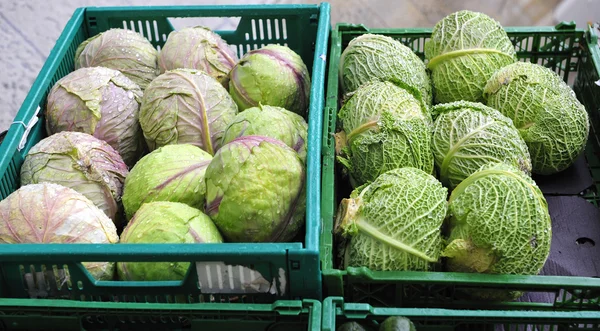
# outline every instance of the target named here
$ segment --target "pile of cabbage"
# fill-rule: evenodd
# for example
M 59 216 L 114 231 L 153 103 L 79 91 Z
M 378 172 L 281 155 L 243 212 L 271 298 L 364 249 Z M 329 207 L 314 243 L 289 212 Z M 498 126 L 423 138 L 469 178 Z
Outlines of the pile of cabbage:
M 588 114 L 571 89 L 555 72 L 537 64 L 518 61 L 511 41 L 499 23 L 485 14 L 469 11 L 458 11 L 438 21 L 424 47 L 425 62 L 398 40 L 382 35 L 364 34 L 350 41 L 341 55 L 339 67 L 340 90 L 342 94 L 335 137 L 336 157 L 342 176 L 353 188 L 350 196 L 341 200 L 335 221 L 334 232 L 339 235 L 341 268 L 360 267 L 383 271 L 419 271 L 438 270 L 481 273 L 531 275 L 538 274 L 548 258 L 551 241 L 551 222 L 546 199 L 530 175 L 558 175 L 573 164 L 584 148 L 589 132 Z M 472 290 L 467 294 L 473 297 L 492 300 L 508 300 L 518 298 L 519 292 Z
M 5 225 L 0 231 L 0 243 L 176 243 L 217 244 L 227 242 L 284 242 L 302 239 L 305 215 L 307 138 L 307 116 L 311 86 L 309 72 L 301 57 L 287 46 L 269 45 L 248 52 L 240 59 L 228 44 L 217 34 L 205 27 L 191 27 L 171 32 L 160 52 L 141 34 L 126 29 L 111 29 L 90 38 L 78 47 L 74 60 L 74 70 L 56 82 L 49 92 L 44 112 L 47 136 L 30 149 L 21 168 L 20 188 L 0 202 L 0 217 Z M 150 281 L 184 279 L 190 262 L 84 263 L 91 276 L 100 280 Z

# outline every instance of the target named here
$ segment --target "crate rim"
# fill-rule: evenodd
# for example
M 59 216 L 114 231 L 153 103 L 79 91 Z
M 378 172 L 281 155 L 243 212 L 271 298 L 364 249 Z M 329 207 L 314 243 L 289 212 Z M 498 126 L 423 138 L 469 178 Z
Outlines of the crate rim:
M 93 302 L 70 300 L 42 299 L 0 299 L 0 312 L 19 312 L 18 316 L 34 316 L 42 322 L 51 322 L 55 319 L 63 317 L 80 319 L 87 315 L 95 316 L 114 315 L 135 317 L 139 314 L 146 318 L 151 317 L 168 318 L 180 314 L 197 314 L 201 313 L 214 315 L 215 318 L 205 319 L 208 321 L 217 319 L 226 324 L 227 319 L 221 319 L 223 314 L 234 318 L 229 321 L 233 323 L 243 323 L 249 321 L 244 317 L 265 314 L 272 314 L 273 318 L 291 318 L 297 316 L 305 316 L 307 329 L 311 331 L 320 330 L 322 325 L 322 302 L 313 299 L 293 300 L 280 300 L 267 304 L 260 304 L 204 303 L 183 304 L 171 303 L 153 303 L 101 302 Z M 5 318 L 11 319 L 13 314 L 0 314 L 0 322 Z
M 420 317 L 427 316 L 428 319 L 443 318 L 475 318 L 479 317 L 488 320 L 492 320 L 505 318 L 526 319 L 536 319 L 542 321 L 545 319 L 564 320 L 580 320 L 582 323 L 592 321 L 600 321 L 600 312 L 596 311 L 543 311 L 511 310 L 475 310 L 455 309 L 433 308 L 386 308 L 374 307 L 366 303 L 346 303 L 343 297 L 328 297 L 323 300 L 322 308 L 323 310 L 322 317 L 322 331 L 335 331 L 336 322 L 336 316 L 343 316 L 349 318 L 360 318 L 364 319 L 370 316 L 391 316 Z
M 333 29 L 340 33 L 348 32 L 380 34 L 396 34 L 419 33 L 417 34 L 431 33 L 434 28 L 430 27 L 418 28 L 420 27 L 398 28 L 370 28 L 363 24 L 338 22 Z M 503 29 L 508 32 L 513 33 L 526 34 L 536 32 L 554 32 L 558 33 L 567 32 L 578 32 L 583 33 L 591 31 L 587 28 L 576 28 L 576 21 L 561 21 L 555 25 L 531 26 L 504 26 Z M 332 29 L 332 36 L 334 31 Z
M 511 288 L 533 288 L 541 291 L 560 287 L 564 289 L 576 289 L 595 290 L 600 289 L 600 277 L 535 275 L 489 274 L 471 273 L 416 271 L 372 271 L 365 267 L 349 267 L 345 269 L 337 268 L 334 264 L 335 249 L 331 240 L 330 244 L 332 248 L 329 256 L 321 255 L 321 269 L 324 287 L 328 282 L 324 278 L 341 278 L 344 293 L 346 284 L 361 282 L 359 280 L 368 280 L 373 283 L 382 284 L 390 283 L 397 284 L 410 283 L 429 284 L 470 285 L 482 287 L 492 287 L 507 284 L 507 277 Z M 508 26 L 503 28 L 508 32 L 513 34 L 548 33 L 554 32 L 560 34 L 567 32 L 580 34 L 580 43 L 586 43 L 590 58 L 594 63 L 598 76 L 600 76 L 600 47 L 597 43 L 599 38 L 593 28 L 588 24 L 587 29 L 577 28 L 574 21 L 567 22 L 563 21 L 553 26 Z M 369 28 L 362 24 L 342 23 L 335 24 L 331 32 L 330 43 L 330 58 L 335 57 L 332 51 L 336 45 L 340 52 L 335 56 L 340 56 L 343 50 L 342 43 L 342 34 L 354 34 L 358 35 L 367 33 L 391 35 L 417 35 L 430 34 L 434 28 Z M 339 97 L 338 84 L 332 77 L 338 77 L 338 70 L 332 66 L 330 60 L 330 67 L 328 71 L 326 110 L 337 112 L 337 100 L 332 93 Z M 327 144 L 327 135 L 328 127 L 324 125 L 323 144 Z M 494 307 L 505 302 L 494 302 L 487 305 L 482 303 L 482 306 Z M 352 282 L 344 280 L 344 276 L 354 276 L 356 280 Z M 322 156 L 331 158 L 324 148 Z M 322 215 L 323 221 L 334 221 L 325 219 L 329 215 Z M 335 91 L 330 93 L 331 85 L 335 87 Z M 338 207 L 333 200 L 334 212 Z M 450 280 L 446 279 L 449 275 L 455 276 Z M 538 304 L 539 308 L 547 308 L 542 304 Z M 322 186 L 326 182 L 322 178 Z M 332 162 L 336 163 L 334 155 Z M 324 171 L 321 176 L 326 176 Z M 335 212 L 331 216 L 335 218 Z M 539 312 L 544 310 L 535 310 Z
M 16 308 L 18 307 L 36 309 L 43 308 L 68 308 L 76 310 L 83 309 L 92 309 L 96 312 L 113 310 L 134 311 L 149 311 L 149 310 L 162 312 L 179 311 L 198 311 L 216 310 L 239 311 L 257 311 L 262 312 L 271 311 L 275 311 L 282 315 L 297 315 L 301 313 L 303 308 L 313 308 L 319 312 L 322 305 L 321 301 L 313 299 L 291 300 L 278 300 L 271 303 L 254 303 L 242 304 L 220 303 L 207 302 L 199 303 L 150 303 L 83 301 L 60 299 L 31 299 L 9 298 L 2 298 L 0 301 L 0 311 L 5 307 Z
M 246 4 L 200 5 L 179 5 L 171 6 L 167 5 L 145 6 L 87 6 L 79 7 L 75 10 L 82 9 L 90 13 L 106 11 L 112 11 L 121 12 L 125 15 L 129 15 L 131 12 L 135 12 L 141 9 L 145 12 L 150 13 L 154 16 L 155 12 L 160 13 L 160 16 L 167 17 L 171 13 L 179 12 L 181 10 L 189 10 L 192 17 L 196 12 L 208 13 L 226 10 L 232 13 L 232 15 L 221 16 L 226 17 L 233 16 L 236 12 L 245 16 L 264 16 L 266 12 L 274 15 L 281 14 L 279 11 L 283 10 L 288 11 L 292 11 L 303 10 L 303 12 L 309 13 L 325 4 L 330 5 L 326 2 L 322 2 L 318 4 Z M 246 12 L 249 10 L 258 10 L 261 12 Z M 178 15 L 172 17 L 187 17 Z

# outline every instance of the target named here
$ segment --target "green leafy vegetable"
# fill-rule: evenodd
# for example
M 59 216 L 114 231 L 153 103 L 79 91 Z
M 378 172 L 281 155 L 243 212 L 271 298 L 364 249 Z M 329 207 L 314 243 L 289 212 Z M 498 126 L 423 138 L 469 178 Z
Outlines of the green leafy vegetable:
M 434 123 L 432 144 L 433 152 L 442 183 L 453 188 L 481 167 L 489 163 L 504 162 L 515 166 L 527 173 L 531 173 L 531 162 L 527 147 L 511 120 L 496 110 L 479 103 L 460 101 L 451 103 L 437 105 L 433 107 L 434 116 L 437 116 Z
M 446 201 L 447 191 L 437 179 L 421 170 L 409 167 L 391 170 L 381 175 L 371 183 L 362 186 L 354 190 L 349 199 L 343 199 L 339 208 L 336 223 L 337 230 L 350 239 L 345 248 L 344 266 L 364 266 L 374 270 L 430 270 L 437 261 L 441 252 L 441 227 L 446 214 Z
M 525 62 L 519 62 L 503 68 L 494 74 L 485 87 L 485 96 L 489 106 L 495 108 L 508 117 L 512 119 L 529 148 L 531 156 L 534 173 L 545 175 L 556 173 L 568 168 L 582 151 L 585 146 L 589 132 L 589 119 L 585 108 L 577 99 L 572 89 L 555 73 L 549 69 L 539 65 Z
M 373 80 L 389 81 L 409 91 L 419 100 L 431 106 L 432 96 L 430 80 L 423 62 L 412 50 L 398 41 L 384 35 L 364 34 L 352 40 L 343 52 L 340 59 L 339 74 L 343 93 L 349 93 L 355 91 L 362 85 Z
M 449 15 L 436 24 L 432 32 L 431 38 L 425 42 L 425 56 L 429 61 L 427 66 L 431 71 L 436 103 L 445 103 L 462 100 L 483 102 L 483 90 L 487 81 L 495 71 L 516 61 L 516 53 L 512 44 L 505 31 L 500 24 L 485 14 L 464 10 Z
M 351 177 L 354 187 L 373 180 L 382 173 L 395 168 L 412 167 L 420 169 L 428 173 L 432 173 L 434 164 L 431 149 L 431 118 L 428 112 L 416 98 L 407 91 L 389 82 L 373 81 L 362 86 L 352 95 L 339 112 L 339 117 L 343 130 L 336 135 L 336 149 L 338 153 L 338 159 L 347 169 Z

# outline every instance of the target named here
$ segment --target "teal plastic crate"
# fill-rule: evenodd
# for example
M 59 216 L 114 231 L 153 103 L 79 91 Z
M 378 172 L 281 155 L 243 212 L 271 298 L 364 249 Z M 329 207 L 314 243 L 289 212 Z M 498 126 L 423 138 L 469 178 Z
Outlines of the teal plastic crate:
M 331 32 L 327 93 L 323 139 L 322 203 L 321 212 L 323 227 L 321 238 L 321 254 L 324 296 L 342 296 L 349 302 L 369 303 L 375 306 L 404 307 L 504 309 L 600 310 L 600 278 L 589 277 L 504 275 L 443 272 L 372 271 L 364 267 L 339 269 L 335 263 L 337 254 L 336 243 L 332 234 L 338 202 L 350 192 L 343 189 L 342 181 L 336 165 L 333 133 L 335 132 L 340 99 L 338 69 L 341 53 L 353 38 L 366 33 L 387 35 L 402 42 L 423 59 L 424 43 L 431 35 L 431 29 L 414 28 L 400 29 L 369 29 L 361 25 L 354 25 L 341 23 Z M 590 116 L 591 127 L 588 142 L 584 153 L 588 170 L 593 179 L 592 187 L 579 194 L 595 207 L 600 205 L 600 86 L 596 83 L 600 77 L 600 52 L 594 30 L 575 29 L 575 24 L 562 22 L 555 27 L 510 27 L 504 28 L 515 47 L 519 59 L 540 64 L 552 69 L 574 88 L 578 98 L 585 106 Z M 484 302 L 467 300 L 460 296 L 460 290 L 492 289 L 534 292 L 552 299 L 544 302 Z
M 183 330 L 258 331 L 320 331 L 322 309 L 321 302 L 314 300 L 282 300 L 269 304 L 248 304 L 244 305 L 223 303 L 213 304 L 170 304 L 85 302 L 66 300 L 36 299 L 1 299 L 0 304 L 0 330 L 58 330 L 62 331 L 77 330 Z
M 342 297 L 329 297 L 324 300 L 322 317 L 323 323 L 322 331 L 335 331 L 342 323 L 354 321 L 373 331 L 377 331 L 380 323 L 390 316 L 403 316 L 409 318 L 415 325 L 417 331 L 452 331 L 456 330 L 467 331 L 556 331 L 579 330 L 584 331 L 600 330 L 600 312 L 545 312 L 524 310 L 520 311 L 492 310 L 459 310 L 430 308 L 426 309 L 412 308 L 378 308 L 362 303 L 345 303 Z
M 67 24 L 32 87 L 0 147 L 0 198 L 4 198 L 18 188 L 20 168 L 29 149 L 46 136 L 43 115 L 47 93 L 55 82 L 72 71 L 74 53 L 78 45 L 87 38 L 110 28 L 127 28 L 141 33 L 157 47 L 163 45 L 169 32 L 174 30 L 168 18 L 191 17 L 240 17 L 238 28 L 231 31 L 216 31 L 235 49 L 239 56 L 248 51 L 270 43 L 286 44 L 301 56 L 311 72 L 311 93 L 308 117 L 308 134 L 306 226 L 305 236 L 299 242 L 247 244 L 239 243 L 188 245 L 130 244 L 108 245 L 80 244 L 24 244 L 0 245 L 0 298 L 60 298 L 87 301 L 166 302 L 272 302 L 280 299 L 321 298 L 321 279 L 319 265 L 321 141 L 326 59 L 330 26 L 330 7 L 327 2 L 316 5 L 247 5 L 213 6 L 115 7 L 90 7 L 77 9 Z M 184 261 L 194 262 L 183 281 L 167 282 L 99 282 L 92 279 L 80 263 L 94 261 Z

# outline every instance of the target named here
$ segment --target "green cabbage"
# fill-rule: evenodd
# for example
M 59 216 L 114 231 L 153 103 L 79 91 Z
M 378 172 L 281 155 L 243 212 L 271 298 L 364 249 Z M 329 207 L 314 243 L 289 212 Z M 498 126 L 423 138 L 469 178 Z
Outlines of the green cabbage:
M 338 117 L 344 130 L 336 135 L 336 147 L 338 154 L 338 160 L 348 169 L 354 187 L 373 180 L 382 173 L 395 168 L 414 167 L 429 173 L 433 172 L 434 163 L 431 151 L 431 117 L 429 113 L 416 98 L 407 91 L 389 82 L 373 81 L 362 86 L 351 96 L 340 110 Z
M 503 68 L 494 74 L 485 87 L 485 95 L 488 105 L 497 109 L 505 115 L 512 119 L 528 146 L 531 157 L 534 173 L 547 175 L 559 172 L 569 167 L 585 147 L 589 132 L 589 119 L 585 108 L 577 99 L 572 89 L 555 73 L 549 69 L 539 65 L 525 62 L 519 62 Z
M 442 253 L 447 259 L 448 271 L 506 274 L 535 275 L 540 272 L 550 252 L 551 236 L 551 222 L 546 201 L 541 191 L 530 177 L 516 168 L 503 163 L 492 163 L 483 167 L 466 179 L 454 189 L 449 199 L 449 231 L 448 244 Z M 506 298 L 511 299 L 518 297 L 521 293 L 500 293 L 504 291 L 481 291 L 473 290 L 470 295 L 491 299 Z
M 299 115 L 280 107 L 276 107 L 263 105 L 250 108 L 238 113 L 226 130 L 223 136 L 223 145 L 239 137 L 243 136 L 254 135 L 265 136 L 280 140 L 297 152 L 303 162 L 306 162 L 307 150 L 307 133 L 308 127 L 306 121 Z
M 505 31 L 500 24 L 485 14 L 464 10 L 449 15 L 436 24 L 432 32 L 431 38 L 425 42 L 425 56 L 429 61 L 427 66 L 431 71 L 436 103 L 445 103 L 462 100 L 483 102 L 483 90 L 487 81 L 495 71 L 516 61 L 516 53 L 512 44 Z
M 345 236 L 351 238 L 345 248 L 344 267 L 353 266 L 358 267 L 365 266 L 372 270 L 408 270 L 419 271 L 430 270 L 439 259 L 442 247 L 441 228 L 446 214 L 447 206 L 446 201 L 447 191 L 437 179 L 421 170 L 407 167 L 391 170 L 381 175 L 370 184 L 366 184 L 354 190 L 349 199 L 343 199 L 338 210 L 336 228 Z
M 205 171 L 212 159 L 211 155 L 197 147 L 189 144 L 177 144 L 164 146 L 157 149 L 140 159 L 132 169 L 126 179 L 122 199 L 127 219 L 130 219 L 142 204 L 154 201 L 169 201 L 185 203 L 195 208 L 204 209 L 206 186 L 204 180 Z
M 175 243 L 199 244 L 204 243 L 223 243 L 222 237 L 210 218 L 199 210 L 182 203 L 161 201 L 156 201 L 143 204 L 125 228 L 121 236 L 121 243 L 154 243 L 158 244 Z M 119 279 L 130 281 L 154 281 L 183 280 L 190 266 L 189 257 L 186 261 L 158 262 L 121 262 L 117 263 Z
M 281 141 L 269 137 L 259 136 L 241 136 L 223 146 L 216 154 L 206 170 L 205 178 L 207 190 L 206 197 L 206 212 L 215 223 L 225 238 L 232 242 L 283 242 L 291 240 L 299 231 L 304 223 L 305 207 L 305 171 L 304 166 L 297 153 Z
M 339 75 L 343 92 L 348 93 L 355 91 L 362 85 L 372 80 L 389 81 L 409 91 L 419 100 L 431 106 L 432 96 L 430 80 L 423 62 L 412 50 L 398 41 L 383 35 L 364 34 L 351 41 L 341 55 L 339 69 Z
M 229 91 L 241 111 L 256 106 L 260 104 L 281 107 L 303 116 L 307 113 L 309 107 L 311 83 L 308 69 L 300 56 L 287 46 L 271 44 L 246 53 L 230 72 Z
M 437 105 L 433 107 L 434 116 L 437 116 L 434 123 L 432 143 L 433 153 L 442 183 L 453 188 L 485 164 L 490 163 L 503 162 L 514 165 L 527 173 L 531 173 L 531 162 L 527 146 L 514 126 L 512 121 L 496 110 L 479 103 L 460 101 L 451 103 Z

